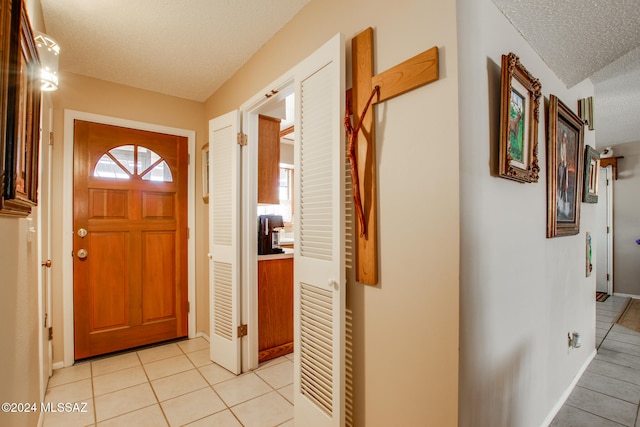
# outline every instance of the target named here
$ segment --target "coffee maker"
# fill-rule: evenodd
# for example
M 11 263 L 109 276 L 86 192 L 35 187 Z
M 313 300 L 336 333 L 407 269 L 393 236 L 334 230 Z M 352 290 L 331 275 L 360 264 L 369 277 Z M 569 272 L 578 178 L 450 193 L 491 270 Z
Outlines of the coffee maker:
M 278 231 L 284 227 L 282 216 L 278 215 L 260 215 L 258 218 L 258 255 L 275 254 L 279 254 L 284 252 L 279 243 L 279 233 Z

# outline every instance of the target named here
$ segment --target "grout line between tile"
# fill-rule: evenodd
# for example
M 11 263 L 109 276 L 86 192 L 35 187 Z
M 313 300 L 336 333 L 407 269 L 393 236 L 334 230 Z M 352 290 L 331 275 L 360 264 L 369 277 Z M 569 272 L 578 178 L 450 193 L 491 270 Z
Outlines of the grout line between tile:
M 264 396 L 274 391 L 289 404 L 292 406 L 294 405 L 277 389 L 270 383 L 260 376 L 257 372 L 259 370 L 250 371 L 240 375 L 220 382 L 215 384 L 209 384 L 209 383 L 200 370 L 191 360 L 188 356 L 188 354 L 179 344 L 178 347 L 182 355 L 186 356 L 188 361 L 203 379 L 206 382 L 207 386 L 189 392 L 189 393 L 207 388 L 210 388 L 230 412 L 240 425 L 244 425 L 233 410 L 234 407 Z M 269 386 L 269 391 L 242 402 L 240 402 L 232 406 L 229 406 L 216 390 L 213 386 L 226 382 L 243 375 L 250 375 L 251 373 Z M 139 364 L 142 368 L 146 379 L 146 383 L 150 386 L 156 402 L 149 405 L 111 417 L 99 422 L 102 422 L 138 411 L 150 407 L 154 405 L 158 405 L 167 425 L 171 425 L 152 383 L 148 374 L 145 364 L 143 363 L 138 350 L 134 350 L 130 352 L 135 354 Z M 95 392 L 94 381 L 99 375 L 94 375 L 93 365 L 89 360 L 88 364 L 89 364 L 91 387 L 91 398 L 93 401 L 93 421 L 94 425 L 98 425 L 97 414 L 96 396 Z M 284 356 L 283 355 L 283 360 L 270 366 L 274 366 L 283 363 L 292 362 L 292 360 Z M 143 383 L 119 389 L 103 395 L 103 396 L 143 384 Z M 127 368 L 122 368 L 102 375 L 117 372 Z M 205 418 L 223 411 L 225 409 L 206 416 Z M 282 389 L 290 385 L 289 383 L 279 388 Z M 281 425 L 292 420 L 292 418 L 283 422 Z M 72 381 L 71 383 L 81 381 L 80 379 L 76 381 Z M 169 376 L 173 376 L 180 373 L 176 373 Z M 178 395 L 171 398 L 179 397 Z M 264 368 L 268 368 L 269 366 L 265 366 Z M 194 420 L 194 422 L 199 420 Z M 184 394 L 179 395 L 183 396 Z
M 603 416 L 584 409 L 568 403 L 565 403 L 565 405 L 572 407 L 575 409 L 579 410 L 597 417 L 603 419 L 621 426 L 624 426 L 624 424 L 621 424 L 616 421 L 610 419 Z M 632 426 L 625 426 L 628 427 L 634 427 Z
M 93 365 L 90 361 L 89 363 L 90 374 L 91 382 L 92 395 L 93 403 L 93 411 L 94 425 L 98 426 L 97 425 L 97 415 L 96 398 L 94 386 Z
M 138 352 L 136 350 L 136 355 L 141 365 L 149 386 L 150 387 L 163 416 L 167 424 L 167 426 L 171 426 L 171 425 L 165 412 L 152 385 L 151 382 L 150 378 L 148 376 L 145 366 L 140 357 Z

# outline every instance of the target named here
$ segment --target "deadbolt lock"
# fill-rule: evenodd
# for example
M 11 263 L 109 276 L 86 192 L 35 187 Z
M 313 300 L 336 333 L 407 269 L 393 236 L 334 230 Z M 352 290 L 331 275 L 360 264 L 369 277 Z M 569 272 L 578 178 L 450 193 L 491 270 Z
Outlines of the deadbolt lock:
M 86 229 L 82 228 L 80 228 L 77 233 L 79 237 L 84 238 L 88 233 Z

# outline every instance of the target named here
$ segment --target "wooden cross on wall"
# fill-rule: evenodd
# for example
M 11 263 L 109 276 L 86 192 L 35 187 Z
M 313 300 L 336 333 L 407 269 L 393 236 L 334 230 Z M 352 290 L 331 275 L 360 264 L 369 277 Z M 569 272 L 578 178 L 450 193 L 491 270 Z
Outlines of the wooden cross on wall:
M 354 199 L 357 191 L 361 201 L 361 221 L 357 219 L 358 203 L 353 203 L 357 214 L 354 219 L 356 246 L 356 281 L 373 285 L 378 283 L 377 248 L 377 197 L 375 142 L 375 108 L 371 108 L 360 118 L 369 101 L 376 104 L 437 80 L 439 76 L 438 47 L 433 47 L 377 75 L 373 75 L 373 28 L 368 28 L 352 39 L 352 75 L 353 87 L 347 95 L 347 111 L 353 112 L 353 123 L 357 124 L 362 120 L 355 136 L 355 162 L 351 167 L 357 169 L 357 176 L 354 180 L 358 187 L 358 192 L 354 186 Z M 378 92 L 373 95 L 377 86 Z

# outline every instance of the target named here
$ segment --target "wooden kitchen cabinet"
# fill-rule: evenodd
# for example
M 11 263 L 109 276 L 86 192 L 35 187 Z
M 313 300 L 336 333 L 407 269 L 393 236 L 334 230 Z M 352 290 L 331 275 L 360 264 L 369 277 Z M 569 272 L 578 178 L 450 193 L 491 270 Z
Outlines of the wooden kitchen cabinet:
M 259 363 L 293 352 L 293 258 L 258 261 L 258 333 Z
M 280 163 L 280 119 L 259 115 L 258 138 L 258 203 L 271 204 L 279 204 L 279 185 Z

